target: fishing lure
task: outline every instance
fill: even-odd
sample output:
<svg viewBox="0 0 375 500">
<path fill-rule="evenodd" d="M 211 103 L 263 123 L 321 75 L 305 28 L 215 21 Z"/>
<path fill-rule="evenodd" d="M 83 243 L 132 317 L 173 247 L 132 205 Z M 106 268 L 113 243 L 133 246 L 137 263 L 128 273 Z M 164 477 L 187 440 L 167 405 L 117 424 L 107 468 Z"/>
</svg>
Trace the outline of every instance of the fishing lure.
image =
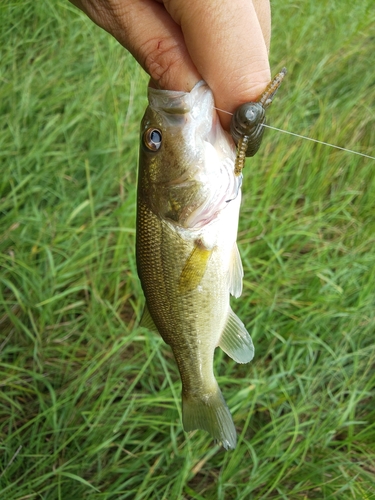
<svg viewBox="0 0 375 500">
<path fill-rule="evenodd" d="M 231 134 L 237 146 L 237 153 L 234 172 L 236 176 L 240 175 L 244 166 L 245 157 L 250 157 L 255 155 L 259 148 L 261 143 L 264 131 L 264 127 L 266 118 L 265 116 L 266 110 L 270 105 L 287 72 L 286 67 L 282 69 L 269 84 L 259 98 L 254 102 L 249 102 L 239 106 L 233 115 L 230 127 Z"/>
</svg>

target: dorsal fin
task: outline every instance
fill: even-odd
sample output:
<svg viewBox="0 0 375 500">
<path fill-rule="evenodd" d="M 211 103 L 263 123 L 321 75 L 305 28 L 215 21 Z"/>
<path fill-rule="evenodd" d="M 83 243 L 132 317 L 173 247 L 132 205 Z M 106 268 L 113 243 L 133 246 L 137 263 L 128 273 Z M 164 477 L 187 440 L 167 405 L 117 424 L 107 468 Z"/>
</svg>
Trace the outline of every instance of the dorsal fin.
<svg viewBox="0 0 375 500">
<path fill-rule="evenodd" d="M 139 326 L 147 329 L 156 333 L 159 333 L 157 328 L 152 318 L 148 309 L 147 303 L 146 302 L 144 309 L 139 325 Z"/>
</svg>

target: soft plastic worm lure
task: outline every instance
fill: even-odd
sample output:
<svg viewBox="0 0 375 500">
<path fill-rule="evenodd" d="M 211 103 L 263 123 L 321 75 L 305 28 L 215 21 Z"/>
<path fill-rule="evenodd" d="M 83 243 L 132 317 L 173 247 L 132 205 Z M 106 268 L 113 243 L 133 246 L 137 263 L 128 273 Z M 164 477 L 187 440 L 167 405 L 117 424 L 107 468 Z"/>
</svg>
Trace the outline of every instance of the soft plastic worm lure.
<svg viewBox="0 0 375 500">
<path fill-rule="evenodd" d="M 266 110 L 272 102 L 274 96 L 282 82 L 287 72 L 285 67 L 281 70 L 268 85 L 265 90 L 255 102 L 249 102 L 242 105 L 236 110 L 232 117 L 230 129 L 232 136 L 237 145 L 237 154 L 235 164 L 235 175 L 240 175 L 244 166 L 245 157 L 249 157 L 254 156 L 260 146 L 264 131 L 265 117 Z"/>
</svg>

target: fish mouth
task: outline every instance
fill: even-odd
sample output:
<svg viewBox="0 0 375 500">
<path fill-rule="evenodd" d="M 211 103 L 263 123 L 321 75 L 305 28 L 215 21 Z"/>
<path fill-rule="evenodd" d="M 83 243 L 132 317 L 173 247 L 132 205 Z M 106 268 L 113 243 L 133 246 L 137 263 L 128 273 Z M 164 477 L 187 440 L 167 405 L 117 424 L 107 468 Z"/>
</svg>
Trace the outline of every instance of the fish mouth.
<svg viewBox="0 0 375 500">
<path fill-rule="evenodd" d="M 202 105 L 202 94 L 206 93 L 212 99 L 210 90 L 207 84 L 201 79 L 193 88 L 191 92 L 162 90 L 149 87 L 148 90 L 148 94 L 149 106 L 156 111 L 168 114 L 169 115 L 182 115 L 193 112 L 197 108 L 199 107 L 197 115 L 201 113 Z"/>
<path fill-rule="evenodd" d="M 158 89 L 148 88 L 149 107 L 153 114 L 152 121 L 156 122 L 175 137 L 181 136 L 181 145 L 188 145 L 192 152 L 201 148 L 201 142 L 208 142 L 214 147 L 217 139 L 217 124 L 219 121 L 217 114 L 214 110 L 214 102 L 213 95 L 207 84 L 202 79 L 193 88 L 191 92 L 175 91 L 169 91 Z"/>
</svg>

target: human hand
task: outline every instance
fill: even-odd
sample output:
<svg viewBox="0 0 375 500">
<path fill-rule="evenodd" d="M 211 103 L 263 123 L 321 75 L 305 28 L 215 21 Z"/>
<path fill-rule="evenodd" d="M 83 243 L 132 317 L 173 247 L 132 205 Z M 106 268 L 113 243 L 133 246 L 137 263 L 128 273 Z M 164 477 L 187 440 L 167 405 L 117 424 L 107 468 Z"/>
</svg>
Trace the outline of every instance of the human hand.
<svg viewBox="0 0 375 500">
<path fill-rule="evenodd" d="M 268 52 L 270 40 L 270 13 L 269 0 L 77 0 L 70 1 L 82 10 L 98 25 L 114 36 L 135 58 L 151 77 L 151 86 L 169 90 L 190 91 L 199 80 L 204 79 L 213 91 L 216 107 L 232 112 L 242 103 L 254 100 L 260 95 L 270 80 L 270 71 L 268 59 Z M 220 113 L 220 118 L 224 128 L 229 129 L 230 115 Z"/>
</svg>

